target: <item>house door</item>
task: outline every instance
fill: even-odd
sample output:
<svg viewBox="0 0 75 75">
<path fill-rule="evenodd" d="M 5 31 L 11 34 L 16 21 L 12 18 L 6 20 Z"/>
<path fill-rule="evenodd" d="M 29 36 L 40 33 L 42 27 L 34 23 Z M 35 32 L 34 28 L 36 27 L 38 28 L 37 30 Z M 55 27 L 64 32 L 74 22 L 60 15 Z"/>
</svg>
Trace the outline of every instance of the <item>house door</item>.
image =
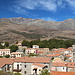
<svg viewBox="0 0 75 75">
<path fill-rule="evenodd" d="M 37 69 L 32 69 L 34 70 L 34 74 L 32 75 L 37 75 Z"/>
</svg>

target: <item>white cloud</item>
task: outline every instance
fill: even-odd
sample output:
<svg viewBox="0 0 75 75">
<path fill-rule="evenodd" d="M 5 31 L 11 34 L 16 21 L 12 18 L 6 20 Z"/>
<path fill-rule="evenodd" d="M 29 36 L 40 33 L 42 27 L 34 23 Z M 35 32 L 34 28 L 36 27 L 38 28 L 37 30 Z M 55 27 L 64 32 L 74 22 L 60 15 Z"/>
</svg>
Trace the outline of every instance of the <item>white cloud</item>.
<svg viewBox="0 0 75 75">
<path fill-rule="evenodd" d="M 13 6 L 12 9 L 15 9 L 13 10 L 17 13 L 26 13 L 26 11 L 19 6 Z"/>
<path fill-rule="evenodd" d="M 52 11 L 56 11 L 57 10 L 57 6 L 56 3 L 50 0 L 45 1 L 47 0 L 44 1 L 40 0 L 42 1 L 39 1 L 40 6 L 41 4 L 41 9 Z"/>
<path fill-rule="evenodd" d="M 75 0 L 67 0 L 65 1 L 69 4 L 68 5 L 72 11 L 74 15 L 75 13 Z"/>
<path fill-rule="evenodd" d="M 35 0 L 19 0 L 15 1 L 16 4 L 24 8 L 31 9 L 32 10 L 33 8 L 34 10 L 37 5 L 37 1 Z"/>
<path fill-rule="evenodd" d="M 74 10 L 75 6 L 75 0 L 15 0 L 14 3 L 11 8 L 14 10 L 15 10 L 16 13 L 28 13 L 29 10 L 35 10 L 36 9 L 41 10 L 45 10 L 54 12 L 58 10 L 60 9 L 58 8 L 65 8 L 67 4 L 69 7 L 72 7 L 70 8 Z"/>
<path fill-rule="evenodd" d="M 31 14 L 20 6 L 15 5 L 11 7 L 9 7 L 9 10 L 15 12 L 19 14 L 23 14 L 24 16 L 24 14 L 28 16 L 32 15 Z"/>
<path fill-rule="evenodd" d="M 42 17 L 44 18 L 40 18 L 46 21 L 56 21 L 58 20 L 50 17 Z"/>
<path fill-rule="evenodd" d="M 14 5 L 13 6 L 17 5 L 15 6 L 19 7 L 21 13 L 24 9 L 25 12 L 29 10 L 36 10 L 34 9 L 42 10 L 46 10 L 50 11 L 55 12 L 59 6 L 62 7 L 64 5 L 62 1 L 64 0 L 15 0 Z M 19 11 L 18 8 L 15 7 L 17 13 L 17 9 L 19 13 Z M 21 9 L 22 9 L 22 10 L 21 11 Z"/>
<path fill-rule="evenodd" d="M 48 11 L 55 12 L 61 8 L 63 9 L 67 7 L 66 6 L 70 7 L 70 10 L 71 8 L 74 12 L 75 10 L 75 0 L 15 0 L 12 6 L 10 6 L 13 12 L 15 12 L 21 14 L 26 14 L 24 15 L 30 16 L 30 14 L 33 15 L 31 14 L 35 15 L 34 14 L 29 12 L 29 10 L 43 10 Z"/>
<path fill-rule="evenodd" d="M 36 8 L 45 10 L 54 11 L 57 9 L 57 3 L 56 5 L 55 1 L 49 0 L 17 0 L 16 3 L 18 5 L 24 8 L 31 9 L 31 10 L 36 9 Z"/>
<path fill-rule="evenodd" d="M 75 0 L 66 0 L 66 1 L 70 7 L 75 8 Z"/>
</svg>

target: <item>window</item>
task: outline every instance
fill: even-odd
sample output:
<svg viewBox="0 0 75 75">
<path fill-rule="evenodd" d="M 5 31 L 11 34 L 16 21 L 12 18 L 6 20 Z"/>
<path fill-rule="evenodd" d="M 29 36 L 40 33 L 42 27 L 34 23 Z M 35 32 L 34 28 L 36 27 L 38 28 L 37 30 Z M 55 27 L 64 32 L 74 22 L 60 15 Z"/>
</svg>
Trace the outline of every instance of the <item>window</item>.
<svg viewBox="0 0 75 75">
<path fill-rule="evenodd" d="M 7 66 L 7 70 L 10 70 L 10 66 L 8 64 Z"/>
<path fill-rule="evenodd" d="M 38 70 L 41 71 L 41 69 Z"/>
<path fill-rule="evenodd" d="M 17 64 L 17 69 L 19 69 L 19 64 Z"/>
<path fill-rule="evenodd" d="M 24 74 L 26 74 L 26 71 L 24 71 Z"/>
<path fill-rule="evenodd" d="M 64 70 L 64 67 L 63 68 Z"/>
<path fill-rule="evenodd" d="M 26 64 L 25 67 L 26 69 Z"/>
<path fill-rule="evenodd" d="M 75 53 L 72 54 L 75 55 Z"/>
<path fill-rule="evenodd" d="M 29 51 L 26 53 L 29 54 Z"/>
<path fill-rule="evenodd" d="M 5 66 L 5 70 L 6 72 L 6 68 Z"/>
<path fill-rule="evenodd" d="M 35 51 L 34 52 L 35 54 Z"/>
</svg>

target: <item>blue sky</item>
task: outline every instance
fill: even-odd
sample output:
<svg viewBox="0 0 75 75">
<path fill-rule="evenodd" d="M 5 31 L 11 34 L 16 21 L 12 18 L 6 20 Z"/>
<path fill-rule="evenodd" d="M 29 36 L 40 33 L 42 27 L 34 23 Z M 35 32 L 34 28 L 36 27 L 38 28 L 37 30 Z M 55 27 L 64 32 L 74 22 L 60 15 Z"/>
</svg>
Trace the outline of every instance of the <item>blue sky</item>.
<svg viewBox="0 0 75 75">
<path fill-rule="evenodd" d="M 27 18 L 38 19 L 38 18 L 48 21 L 62 21 L 66 19 L 71 18 L 75 19 L 75 0 L 0 0 L 0 18 L 4 18 L 19 17 Z"/>
</svg>

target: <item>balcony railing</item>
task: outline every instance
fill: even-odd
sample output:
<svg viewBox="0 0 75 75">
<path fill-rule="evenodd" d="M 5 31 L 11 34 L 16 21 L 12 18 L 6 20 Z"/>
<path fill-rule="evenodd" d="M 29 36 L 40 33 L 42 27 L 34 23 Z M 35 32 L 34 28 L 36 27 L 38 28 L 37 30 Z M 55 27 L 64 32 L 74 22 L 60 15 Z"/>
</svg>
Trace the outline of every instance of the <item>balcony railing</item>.
<svg viewBox="0 0 75 75">
<path fill-rule="evenodd" d="M 21 72 L 21 69 L 15 69 L 12 71 Z"/>
</svg>

